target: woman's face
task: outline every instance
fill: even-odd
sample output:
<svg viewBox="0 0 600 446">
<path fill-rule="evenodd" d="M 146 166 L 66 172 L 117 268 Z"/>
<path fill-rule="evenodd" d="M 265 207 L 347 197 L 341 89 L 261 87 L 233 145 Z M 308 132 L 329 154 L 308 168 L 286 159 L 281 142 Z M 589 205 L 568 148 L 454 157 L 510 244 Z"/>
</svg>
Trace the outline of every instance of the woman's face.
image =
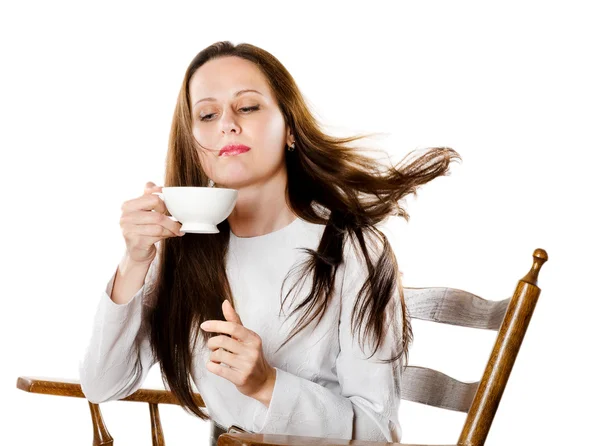
<svg viewBox="0 0 600 446">
<path fill-rule="evenodd" d="M 260 184 L 266 181 L 280 170 L 285 168 L 285 145 L 294 142 L 280 110 L 264 75 L 254 63 L 238 57 L 229 56 L 211 60 L 200 67 L 190 79 L 189 90 L 192 107 L 192 119 L 193 135 L 201 147 L 197 148 L 203 170 L 217 185 L 238 189 L 245 186 Z M 249 151 L 236 155 L 220 155 L 220 149 L 230 144 L 240 144 L 249 147 Z"/>
</svg>

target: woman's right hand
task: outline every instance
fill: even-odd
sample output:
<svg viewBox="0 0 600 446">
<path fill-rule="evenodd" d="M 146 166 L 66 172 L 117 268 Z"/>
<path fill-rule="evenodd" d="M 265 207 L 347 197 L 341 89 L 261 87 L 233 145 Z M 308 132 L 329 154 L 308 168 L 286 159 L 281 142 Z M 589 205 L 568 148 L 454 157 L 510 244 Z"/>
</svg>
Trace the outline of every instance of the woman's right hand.
<svg viewBox="0 0 600 446">
<path fill-rule="evenodd" d="M 122 204 L 122 213 L 120 224 L 126 244 L 127 255 L 132 261 L 142 263 L 151 263 L 156 254 L 155 243 L 165 238 L 181 236 L 186 233 L 180 233 L 181 223 L 172 220 L 166 215 L 167 209 L 162 199 L 153 193 L 162 191 L 162 187 L 148 181 L 142 196 L 127 201 Z"/>
</svg>

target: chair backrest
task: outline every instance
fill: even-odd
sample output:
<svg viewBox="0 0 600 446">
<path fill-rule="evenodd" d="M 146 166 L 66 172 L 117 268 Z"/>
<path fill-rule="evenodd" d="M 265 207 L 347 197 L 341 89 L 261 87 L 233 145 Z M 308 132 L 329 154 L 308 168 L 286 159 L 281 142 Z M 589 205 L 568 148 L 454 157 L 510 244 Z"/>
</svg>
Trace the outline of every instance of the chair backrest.
<svg viewBox="0 0 600 446">
<path fill-rule="evenodd" d="M 483 445 L 485 441 L 536 304 L 540 291 L 536 281 L 541 267 L 549 257 L 544 249 L 536 249 L 533 255 L 533 265 L 529 272 L 519 281 L 512 297 L 501 301 L 486 300 L 468 292 L 451 288 L 404 288 L 404 295 L 409 315 L 413 319 L 498 331 L 494 345 L 481 380 L 473 383 L 464 383 L 435 370 L 422 367 L 408 366 L 404 369 L 402 379 L 402 399 L 447 409 L 464 412 L 468 414 L 457 445 Z"/>
</svg>

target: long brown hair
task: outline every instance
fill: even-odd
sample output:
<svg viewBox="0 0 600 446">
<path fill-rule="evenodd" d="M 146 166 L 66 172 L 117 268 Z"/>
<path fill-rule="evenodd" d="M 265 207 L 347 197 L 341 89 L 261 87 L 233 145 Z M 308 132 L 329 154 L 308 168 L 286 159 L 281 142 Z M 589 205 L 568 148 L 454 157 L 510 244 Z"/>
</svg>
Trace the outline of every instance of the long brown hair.
<svg viewBox="0 0 600 446">
<path fill-rule="evenodd" d="M 297 216 L 308 222 L 325 225 L 323 235 L 317 250 L 304 249 L 309 256 L 302 266 L 305 278 L 312 273 L 313 282 L 310 294 L 300 302 L 290 315 L 304 309 L 300 322 L 282 346 L 318 316 L 319 322 L 335 292 L 334 281 L 338 267 L 342 264 L 345 243 L 350 242 L 361 249 L 368 270 L 367 279 L 356 299 L 352 317 L 352 331 L 363 341 L 368 337 L 375 343 L 374 353 L 382 343 L 389 328 L 400 334 L 397 354 L 387 360 L 396 366 L 407 358 L 412 332 L 404 301 L 400 276 L 394 254 L 385 236 L 375 225 L 392 215 L 409 219 L 408 213 L 397 203 L 405 196 L 416 192 L 417 187 L 447 172 L 451 161 L 461 159 L 455 151 L 446 147 L 431 148 L 416 156 L 414 150 L 395 166 L 385 168 L 377 161 L 350 144 L 366 136 L 334 137 L 326 134 L 310 111 L 292 76 L 276 58 L 265 50 L 246 43 L 234 45 L 227 40 L 213 44 L 198 53 L 186 70 L 173 117 L 166 163 L 165 186 L 208 186 L 209 179 L 202 169 L 197 150 L 198 144 L 193 137 L 189 82 L 196 70 L 211 59 L 227 56 L 237 56 L 255 63 L 266 77 L 286 122 L 295 138 L 295 151 L 286 150 L 287 186 L 287 203 Z M 208 235 L 196 234 L 164 239 L 157 255 L 158 272 L 153 289 L 155 303 L 149 314 L 151 346 L 160 365 L 163 381 L 185 409 L 204 420 L 211 418 L 199 409 L 193 396 L 190 377 L 194 349 L 199 338 L 205 343 L 213 334 L 201 331 L 198 326 L 205 320 L 223 320 L 222 303 L 225 298 L 234 304 L 226 273 L 225 261 L 230 235 L 229 223 L 225 220 L 218 225 L 220 233 Z M 369 253 L 370 240 L 378 241 L 380 255 L 373 261 Z M 402 327 L 390 327 L 389 322 L 402 320 Z M 392 297 L 397 290 L 400 294 L 399 303 Z M 401 318 L 394 317 L 401 310 Z"/>
</svg>

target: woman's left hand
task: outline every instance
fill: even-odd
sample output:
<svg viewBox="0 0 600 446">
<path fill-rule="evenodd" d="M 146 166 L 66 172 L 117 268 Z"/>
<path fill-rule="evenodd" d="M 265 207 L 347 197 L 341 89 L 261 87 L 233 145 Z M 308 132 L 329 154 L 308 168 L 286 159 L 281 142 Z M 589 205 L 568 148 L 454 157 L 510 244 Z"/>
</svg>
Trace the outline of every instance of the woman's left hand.
<svg viewBox="0 0 600 446">
<path fill-rule="evenodd" d="M 210 359 L 206 366 L 209 371 L 226 379 L 233 383 L 242 394 L 258 400 L 268 407 L 271 399 L 276 377 L 276 370 L 268 364 L 264 356 L 262 348 L 262 341 L 259 335 L 243 326 L 241 320 L 229 301 L 225 300 L 222 305 L 223 313 L 227 321 L 210 320 L 201 324 L 201 328 L 205 331 L 229 334 L 231 337 L 221 335 L 213 337 L 208 340 L 207 345 L 211 350 Z M 224 367 L 219 364 L 224 363 L 230 367 Z"/>
</svg>

